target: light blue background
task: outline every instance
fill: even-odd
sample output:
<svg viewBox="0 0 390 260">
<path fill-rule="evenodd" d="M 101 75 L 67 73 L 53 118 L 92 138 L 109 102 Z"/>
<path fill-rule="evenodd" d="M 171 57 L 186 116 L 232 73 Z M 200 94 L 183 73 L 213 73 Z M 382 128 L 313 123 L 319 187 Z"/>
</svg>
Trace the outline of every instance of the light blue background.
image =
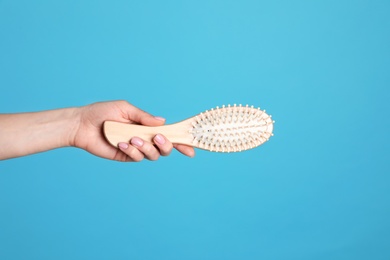
<svg viewBox="0 0 390 260">
<path fill-rule="evenodd" d="M 82 150 L 67 148 L 0 162 L 0 259 L 390 259 L 390 167 L 389 163 L 390 9 L 390 1 L 79 1 L 0 1 L 0 112 L 22 112 L 83 105 L 97 101 L 124 99 L 155 115 L 167 117 L 168 123 L 176 122 L 218 105 L 233 103 L 252 104 L 266 109 L 276 119 L 275 134 L 270 141 L 257 149 L 235 154 L 220 154 L 198 151 L 194 159 L 183 157 L 177 152 L 156 162 L 120 163 L 97 158 Z"/>
</svg>

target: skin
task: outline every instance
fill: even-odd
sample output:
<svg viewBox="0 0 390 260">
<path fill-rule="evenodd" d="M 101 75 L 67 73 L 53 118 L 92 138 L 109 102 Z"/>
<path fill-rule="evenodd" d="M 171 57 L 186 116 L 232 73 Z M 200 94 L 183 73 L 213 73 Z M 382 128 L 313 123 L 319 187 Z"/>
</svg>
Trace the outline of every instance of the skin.
<svg viewBox="0 0 390 260">
<path fill-rule="evenodd" d="M 193 148 L 185 145 L 181 145 L 173 144 L 161 134 L 157 134 L 154 138 L 152 143 L 145 141 L 138 137 L 131 138 L 130 143 L 120 143 L 117 148 L 110 145 L 106 140 L 103 134 L 102 129 L 103 122 L 107 120 L 122 122 L 132 124 L 139 124 L 149 126 L 159 126 L 164 125 L 166 119 L 159 117 L 155 117 L 124 101 L 113 101 L 109 102 L 100 102 L 81 107 L 73 108 L 68 108 L 30 113 L 10 114 L 0 114 L 0 160 L 18 157 L 63 147 L 75 147 L 83 149 L 97 156 L 108 159 L 124 162 L 138 162 L 144 159 L 152 160 L 156 160 L 161 156 L 168 156 L 174 148 L 186 156 L 193 157 L 195 153 Z"/>
</svg>

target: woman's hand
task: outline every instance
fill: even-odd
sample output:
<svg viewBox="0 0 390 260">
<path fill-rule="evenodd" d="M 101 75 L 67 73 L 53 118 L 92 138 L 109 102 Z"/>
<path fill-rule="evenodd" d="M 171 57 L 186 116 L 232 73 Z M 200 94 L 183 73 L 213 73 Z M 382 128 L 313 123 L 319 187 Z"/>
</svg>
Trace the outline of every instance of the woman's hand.
<svg viewBox="0 0 390 260">
<path fill-rule="evenodd" d="M 137 137 L 132 138 L 129 143 L 120 143 L 117 148 L 110 145 L 104 137 L 102 128 L 103 122 L 107 120 L 128 123 L 134 123 L 149 126 L 160 126 L 165 123 L 165 119 L 160 117 L 155 117 L 124 101 L 112 101 L 110 102 L 104 102 L 96 103 L 79 108 L 79 125 L 76 129 L 75 133 L 70 142 L 70 145 L 81 148 L 95 155 L 105 158 L 120 161 L 140 161 L 145 158 L 151 160 L 157 160 L 160 156 L 166 156 L 170 154 L 173 147 L 185 155 L 193 157 L 195 153 L 193 148 L 185 145 L 174 145 L 161 134 L 157 134 L 154 138 L 152 143 L 148 142 Z"/>
</svg>

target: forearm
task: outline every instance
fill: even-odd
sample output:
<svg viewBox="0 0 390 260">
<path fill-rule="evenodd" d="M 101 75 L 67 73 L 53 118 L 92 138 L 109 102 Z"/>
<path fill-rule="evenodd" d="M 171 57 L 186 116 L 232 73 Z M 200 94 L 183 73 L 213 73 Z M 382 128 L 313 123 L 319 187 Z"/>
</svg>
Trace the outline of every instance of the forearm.
<svg viewBox="0 0 390 260">
<path fill-rule="evenodd" d="M 67 108 L 65 109 L 61 109 L 30 113 L 10 114 L 0 114 L 0 160 L 36 153 L 62 147 L 70 146 L 75 134 L 77 130 L 79 118 L 77 108 Z"/>
</svg>

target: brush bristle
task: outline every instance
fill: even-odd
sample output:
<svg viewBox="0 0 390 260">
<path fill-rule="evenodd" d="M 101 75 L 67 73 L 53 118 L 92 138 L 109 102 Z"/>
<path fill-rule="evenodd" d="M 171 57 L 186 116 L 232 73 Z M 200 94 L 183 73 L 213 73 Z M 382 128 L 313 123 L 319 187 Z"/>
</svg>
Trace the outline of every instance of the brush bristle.
<svg viewBox="0 0 390 260">
<path fill-rule="evenodd" d="M 274 121 L 272 120 L 270 115 L 266 114 L 264 110 L 257 109 L 252 106 L 232 106 L 228 105 L 228 107 L 223 106 L 222 108 L 211 109 L 211 111 L 206 111 L 196 116 L 193 123 L 192 122 L 193 128 L 189 131 L 193 136 L 193 143 L 197 145 L 200 148 L 211 151 L 222 152 L 237 152 L 257 147 L 269 139 L 272 134 Z"/>
</svg>

